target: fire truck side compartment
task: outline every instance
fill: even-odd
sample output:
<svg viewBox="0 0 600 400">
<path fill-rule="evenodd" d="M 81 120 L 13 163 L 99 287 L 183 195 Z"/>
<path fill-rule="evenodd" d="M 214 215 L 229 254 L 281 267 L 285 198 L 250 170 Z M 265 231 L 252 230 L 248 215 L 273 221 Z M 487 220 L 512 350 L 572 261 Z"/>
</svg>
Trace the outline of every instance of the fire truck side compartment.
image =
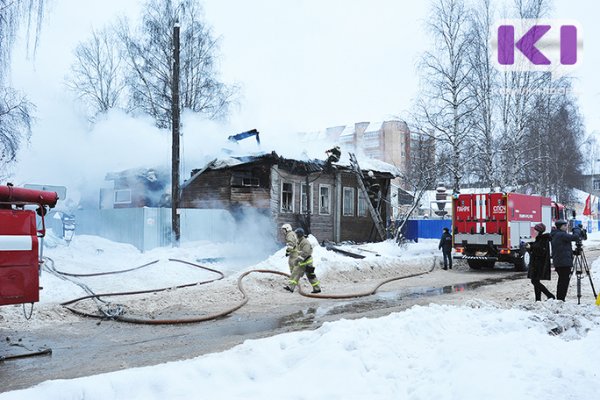
<svg viewBox="0 0 600 400">
<path fill-rule="evenodd" d="M 39 247 L 36 226 L 36 213 L 31 210 L 0 210 L 0 305 L 27 303 L 39 301 Z"/>
</svg>

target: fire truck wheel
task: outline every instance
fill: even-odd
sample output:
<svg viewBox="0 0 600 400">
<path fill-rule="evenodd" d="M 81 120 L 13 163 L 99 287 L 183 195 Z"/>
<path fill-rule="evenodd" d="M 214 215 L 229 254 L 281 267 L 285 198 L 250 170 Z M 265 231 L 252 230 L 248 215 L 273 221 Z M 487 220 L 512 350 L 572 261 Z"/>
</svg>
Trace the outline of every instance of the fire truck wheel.
<svg viewBox="0 0 600 400">
<path fill-rule="evenodd" d="M 522 257 L 515 259 L 514 263 L 515 269 L 515 270 L 520 271 L 525 271 L 529 269 L 530 256 L 528 252 L 525 252 Z"/>
</svg>

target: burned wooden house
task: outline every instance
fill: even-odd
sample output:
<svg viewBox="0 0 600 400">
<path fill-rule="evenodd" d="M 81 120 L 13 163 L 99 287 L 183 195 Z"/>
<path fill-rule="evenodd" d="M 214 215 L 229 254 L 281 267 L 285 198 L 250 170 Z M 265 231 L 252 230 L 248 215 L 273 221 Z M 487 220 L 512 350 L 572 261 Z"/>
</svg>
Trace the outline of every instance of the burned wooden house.
<svg viewBox="0 0 600 400">
<path fill-rule="evenodd" d="M 108 173 L 105 178 L 106 181 L 113 181 L 113 188 L 107 189 L 102 189 L 100 193 L 100 208 L 127 208 L 150 207 L 161 207 L 170 206 L 170 196 L 166 191 L 170 191 L 171 179 L 170 171 L 166 168 L 162 167 L 160 168 L 137 168 L 116 172 Z"/>
<path fill-rule="evenodd" d="M 239 157 L 214 160 L 201 169 L 192 171 L 191 176 L 182 186 L 180 208 L 217 208 L 229 210 L 234 216 L 242 214 L 246 208 L 256 209 L 269 216 L 279 226 L 284 223 L 290 223 L 294 228 L 301 227 L 312 234 L 320 241 L 380 241 L 385 234 L 380 228 L 390 212 L 389 207 L 390 182 L 395 176 L 395 168 L 390 165 L 383 172 L 367 167 L 360 173 L 350 165 L 345 165 L 318 160 L 304 161 L 284 158 L 273 152 L 259 156 Z M 377 220 L 371 213 L 376 209 L 380 218 L 378 230 Z"/>
</svg>

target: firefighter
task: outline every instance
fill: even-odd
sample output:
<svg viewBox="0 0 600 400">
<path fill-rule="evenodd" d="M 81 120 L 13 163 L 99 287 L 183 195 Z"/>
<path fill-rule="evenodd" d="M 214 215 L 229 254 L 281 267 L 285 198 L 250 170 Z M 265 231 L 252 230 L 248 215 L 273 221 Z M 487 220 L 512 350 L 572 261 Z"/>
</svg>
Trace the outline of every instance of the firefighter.
<svg viewBox="0 0 600 400">
<path fill-rule="evenodd" d="M 444 226 L 442 235 L 437 249 L 442 249 L 444 265 L 443 269 L 445 270 L 452 269 L 452 259 L 451 255 L 452 249 L 452 236 L 449 232 L 449 228 L 445 227 Z"/>
<path fill-rule="evenodd" d="M 539 280 L 551 280 L 550 245 L 551 238 L 549 233 L 545 233 L 546 227 L 542 222 L 534 226 L 534 229 L 537 233 L 535 241 L 526 245 L 527 250 L 531 253 L 531 258 L 528 273 L 528 277 L 534 287 L 535 301 L 541 301 L 541 294 L 544 293 L 548 299 L 555 299 L 555 297 Z"/>
<path fill-rule="evenodd" d="M 555 222 L 556 230 L 553 234 L 551 239 L 552 251 L 552 257 L 554 268 L 558 275 L 558 279 L 556 293 L 556 298 L 564 302 L 568 291 L 569 282 L 573 267 L 573 251 L 571 242 L 580 240 L 580 236 L 567 233 L 568 222 L 564 220 L 558 220 Z"/>
<path fill-rule="evenodd" d="M 377 182 L 370 184 L 368 190 L 368 196 L 373 208 L 377 209 L 379 204 L 379 198 L 380 186 Z"/>
<path fill-rule="evenodd" d="M 292 229 L 291 225 L 286 223 L 281 226 L 281 229 L 285 238 L 286 246 L 286 257 L 288 257 L 288 265 L 291 274 L 293 272 L 293 268 L 296 262 L 298 256 L 298 252 L 297 247 L 298 241 L 296 233 Z"/>
<path fill-rule="evenodd" d="M 339 146 L 336 146 L 326 151 L 326 155 L 328 156 L 327 163 L 329 165 L 334 162 L 338 162 L 340 159 L 341 155 L 341 151 Z"/>
<path fill-rule="evenodd" d="M 321 293 L 320 283 L 314 273 L 315 269 L 313 263 L 312 253 L 313 251 L 312 246 L 304 234 L 304 230 L 301 228 L 297 228 L 295 232 L 298 239 L 298 244 L 297 246 L 298 254 L 294 268 L 290 277 L 288 285 L 284 286 L 284 289 L 293 293 L 301 277 L 305 274 L 313 288 L 312 293 Z"/>
</svg>

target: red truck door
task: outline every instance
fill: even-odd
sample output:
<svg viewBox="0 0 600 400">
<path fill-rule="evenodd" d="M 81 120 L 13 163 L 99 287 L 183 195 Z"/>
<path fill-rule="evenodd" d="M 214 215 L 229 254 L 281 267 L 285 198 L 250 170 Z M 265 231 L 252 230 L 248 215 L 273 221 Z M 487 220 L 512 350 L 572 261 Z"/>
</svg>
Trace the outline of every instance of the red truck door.
<svg viewBox="0 0 600 400">
<path fill-rule="evenodd" d="M 460 194 L 454 201 L 454 211 L 453 209 L 454 227 L 456 233 L 475 233 L 476 225 L 474 214 L 475 208 L 473 195 L 467 194 Z"/>
<path fill-rule="evenodd" d="M 503 237 L 503 245 L 506 245 L 504 238 L 506 237 L 507 225 L 507 212 L 506 195 L 502 193 L 490 193 L 488 196 L 489 219 L 487 223 L 487 232 L 492 233 L 501 234 Z"/>
</svg>

